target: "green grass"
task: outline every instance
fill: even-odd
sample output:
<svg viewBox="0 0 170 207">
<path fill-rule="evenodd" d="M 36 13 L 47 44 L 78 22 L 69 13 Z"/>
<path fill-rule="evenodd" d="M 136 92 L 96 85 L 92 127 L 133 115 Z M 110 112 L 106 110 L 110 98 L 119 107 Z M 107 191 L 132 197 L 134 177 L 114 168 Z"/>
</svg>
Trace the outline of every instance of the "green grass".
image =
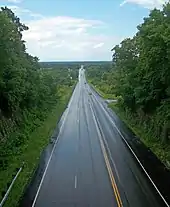
<svg viewBox="0 0 170 207">
<path fill-rule="evenodd" d="M 153 132 L 149 126 L 145 126 L 145 124 L 140 122 L 137 117 L 134 116 L 127 111 L 126 112 L 122 110 L 121 109 L 118 105 L 117 103 L 111 103 L 110 102 L 109 107 L 113 109 L 121 119 L 121 120 L 125 122 L 128 127 L 134 132 L 149 149 L 162 161 L 169 170 L 170 168 L 170 147 L 168 144 L 164 144 L 156 137 L 155 137 Z M 88 80 L 89 84 L 105 99 L 117 99 L 120 97 L 117 97 L 113 94 L 107 94 L 103 91 L 101 86 L 92 84 L 93 81 L 92 80 Z"/>
<path fill-rule="evenodd" d="M 117 104 L 113 103 L 112 103 L 108 105 L 110 106 L 109 107 L 113 109 L 117 114 L 127 125 L 141 140 L 147 147 L 151 149 L 151 150 L 165 165 L 169 170 L 170 168 L 170 164 L 169 166 L 170 160 L 170 147 L 167 143 L 166 145 L 161 142 L 158 138 L 154 137 L 152 130 L 150 130 L 149 132 L 148 127 L 146 127 L 138 122 L 140 121 L 127 111 L 128 112 L 123 111 L 119 108 Z"/>
<path fill-rule="evenodd" d="M 101 88 L 98 87 L 100 86 L 95 85 L 95 86 L 90 82 L 92 81 L 88 81 L 90 85 L 95 89 L 93 90 L 96 90 L 102 98 L 107 99 L 113 99 L 114 100 L 118 98 L 113 94 L 108 94 L 104 92 Z"/>
<path fill-rule="evenodd" d="M 7 169 L 8 170 L 0 171 L 0 186 L 1 192 L 2 194 L 2 189 L 7 190 L 7 183 L 11 183 L 11 182 L 17 171 L 15 170 L 21 166 L 23 161 L 24 161 L 25 164 L 23 169 L 20 174 L 15 183 L 4 206 L 7 207 L 17 207 L 18 203 L 24 192 L 24 190 L 28 183 L 29 183 L 38 163 L 40 158 L 40 156 L 43 150 L 47 145 L 55 127 L 61 116 L 68 102 L 72 92 L 72 88 L 68 88 L 63 89 L 63 91 L 65 95 L 61 97 L 60 101 L 59 101 L 49 114 L 46 120 L 38 127 L 31 133 L 26 143 L 22 146 L 22 151 L 24 152 L 20 154 L 13 157 L 11 156 L 10 164 L 9 165 Z"/>
</svg>

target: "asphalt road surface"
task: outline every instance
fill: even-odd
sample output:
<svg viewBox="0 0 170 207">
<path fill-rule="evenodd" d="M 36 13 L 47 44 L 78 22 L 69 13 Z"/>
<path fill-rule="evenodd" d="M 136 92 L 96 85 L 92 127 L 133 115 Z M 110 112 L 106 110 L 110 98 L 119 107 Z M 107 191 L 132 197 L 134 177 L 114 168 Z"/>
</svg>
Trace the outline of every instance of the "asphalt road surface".
<svg viewBox="0 0 170 207">
<path fill-rule="evenodd" d="M 137 161 L 135 156 L 127 146 L 119 130 L 114 122 L 114 117 L 110 116 L 107 108 L 104 102 L 86 82 L 83 66 L 79 73 L 79 81 L 76 86 L 67 108 L 64 114 L 58 137 L 53 149 L 33 203 L 31 207 L 96 207 L 120 207 L 124 206 L 137 207 L 155 207 L 162 206 L 163 200 Z"/>
</svg>

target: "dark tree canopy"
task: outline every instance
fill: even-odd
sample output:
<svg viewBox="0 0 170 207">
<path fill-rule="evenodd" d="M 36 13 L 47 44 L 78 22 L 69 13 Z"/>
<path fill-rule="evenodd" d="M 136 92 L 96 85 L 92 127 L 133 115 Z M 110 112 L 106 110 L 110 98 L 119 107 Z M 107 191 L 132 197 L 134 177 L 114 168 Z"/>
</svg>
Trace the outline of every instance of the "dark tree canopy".
<svg viewBox="0 0 170 207">
<path fill-rule="evenodd" d="M 159 131 L 158 136 L 162 136 L 162 134 L 167 134 L 165 139 L 169 139 L 170 135 L 170 3 L 167 3 L 162 10 L 155 9 L 150 12 L 149 16 L 145 18 L 142 24 L 137 27 L 138 30 L 134 37 L 125 39 L 118 45 L 111 49 L 113 53 L 112 58 L 112 70 L 108 71 L 107 72 L 98 67 L 92 67 L 88 69 L 88 75 L 94 85 L 96 85 L 105 92 L 114 94 L 119 97 L 119 105 L 126 110 L 139 115 L 139 117 L 145 116 L 145 119 L 153 119 L 151 128 L 155 132 Z M 166 130 L 166 133 L 162 132 Z"/>
<path fill-rule="evenodd" d="M 22 139 L 17 137 L 11 137 L 11 132 L 15 131 L 23 126 L 26 126 L 29 119 L 31 119 L 31 125 L 36 126 L 36 120 L 43 120 L 49 109 L 58 102 L 60 95 L 59 91 L 62 86 L 71 87 L 77 76 L 77 70 L 68 72 L 68 67 L 61 70 L 60 66 L 55 66 L 50 69 L 44 69 L 42 65 L 38 63 L 39 59 L 34 57 L 26 52 L 26 48 L 24 40 L 22 38 L 22 32 L 28 29 L 12 11 L 6 7 L 0 9 L 0 119 L 0 139 L 1 143 L 0 148 L 0 152 L 5 153 L 2 149 L 6 149 L 5 154 L 9 149 L 10 147 L 15 148 L 15 142 L 20 143 Z M 2 161 L 6 159 L 0 154 Z M 1 166 L 1 158 L 0 160 L 0 168 Z"/>
</svg>

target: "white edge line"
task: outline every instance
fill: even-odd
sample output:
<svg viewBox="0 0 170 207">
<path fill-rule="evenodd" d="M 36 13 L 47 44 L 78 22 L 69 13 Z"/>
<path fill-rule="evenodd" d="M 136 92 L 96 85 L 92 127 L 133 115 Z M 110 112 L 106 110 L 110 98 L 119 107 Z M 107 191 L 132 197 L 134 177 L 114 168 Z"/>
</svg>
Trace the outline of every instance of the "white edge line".
<svg viewBox="0 0 170 207">
<path fill-rule="evenodd" d="M 54 151 L 54 150 L 59 139 L 59 137 L 60 135 L 65 122 L 65 120 L 67 116 L 69 109 L 71 105 L 72 99 L 73 101 L 73 97 L 75 94 L 75 89 L 74 91 L 70 101 L 68 105 L 70 106 L 65 110 L 67 110 L 67 114 L 65 114 L 64 119 L 62 125 L 60 129 L 60 131 L 54 145 L 49 159 L 46 167 L 44 172 L 40 183 L 36 194 L 34 198 L 34 200 L 32 206 L 33 207 L 35 206 L 40 190 L 46 174 L 47 170 L 53 155 Z M 75 88 L 76 90 L 76 87 Z"/>
<path fill-rule="evenodd" d="M 53 154 L 54 152 L 55 147 L 58 141 L 58 137 L 60 136 L 58 136 L 54 145 L 49 159 L 46 167 L 42 178 L 39 186 L 35 197 L 33 202 L 32 207 L 34 207 L 38 196 L 43 182 L 48 168 L 50 162 Z"/>
<path fill-rule="evenodd" d="M 169 205 L 166 200 L 161 193 L 156 185 L 151 178 L 142 164 L 135 153 L 130 146 L 120 131 L 115 124 L 106 110 L 103 106 L 97 99 L 95 95 L 94 96 L 96 100 L 101 106 L 103 110 L 108 117 L 111 122 L 114 126 L 120 135 L 123 139 L 126 144 L 134 156 L 141 167 L 145 173 L 152 184 L 162 199 L 166 205 L 168 207 L 169 207 Z M 92 89 L 91 91 L 93 92 Z"/>
</svg>

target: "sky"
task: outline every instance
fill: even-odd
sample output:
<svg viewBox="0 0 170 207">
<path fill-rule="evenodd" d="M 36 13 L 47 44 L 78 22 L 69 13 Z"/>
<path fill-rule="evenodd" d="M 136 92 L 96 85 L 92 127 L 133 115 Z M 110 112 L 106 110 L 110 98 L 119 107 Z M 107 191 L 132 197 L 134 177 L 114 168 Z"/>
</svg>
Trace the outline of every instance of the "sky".
<svg viewBox="0 0 170 207">
<path fill-rule="evenodd" d="M 133 37 L 137 30 L 136 26 L 143 22 L 143 18 L 149 14 L 150 9 L 157 8 L 161 8 L 166 1 L 167 0 L 0 0 L 0 6 L 8 6 L 21 20 L 24 23 L 29 27 L 29 30 L 23 32 L 23 38 L 26 42 L 27 51 L 34 56 L 38 56 L 41 61 L 84 61 L 111 60 L 112 55 L 111 50 L 115 45 L 120 43 L 124 38 Z"/>
</svg>

